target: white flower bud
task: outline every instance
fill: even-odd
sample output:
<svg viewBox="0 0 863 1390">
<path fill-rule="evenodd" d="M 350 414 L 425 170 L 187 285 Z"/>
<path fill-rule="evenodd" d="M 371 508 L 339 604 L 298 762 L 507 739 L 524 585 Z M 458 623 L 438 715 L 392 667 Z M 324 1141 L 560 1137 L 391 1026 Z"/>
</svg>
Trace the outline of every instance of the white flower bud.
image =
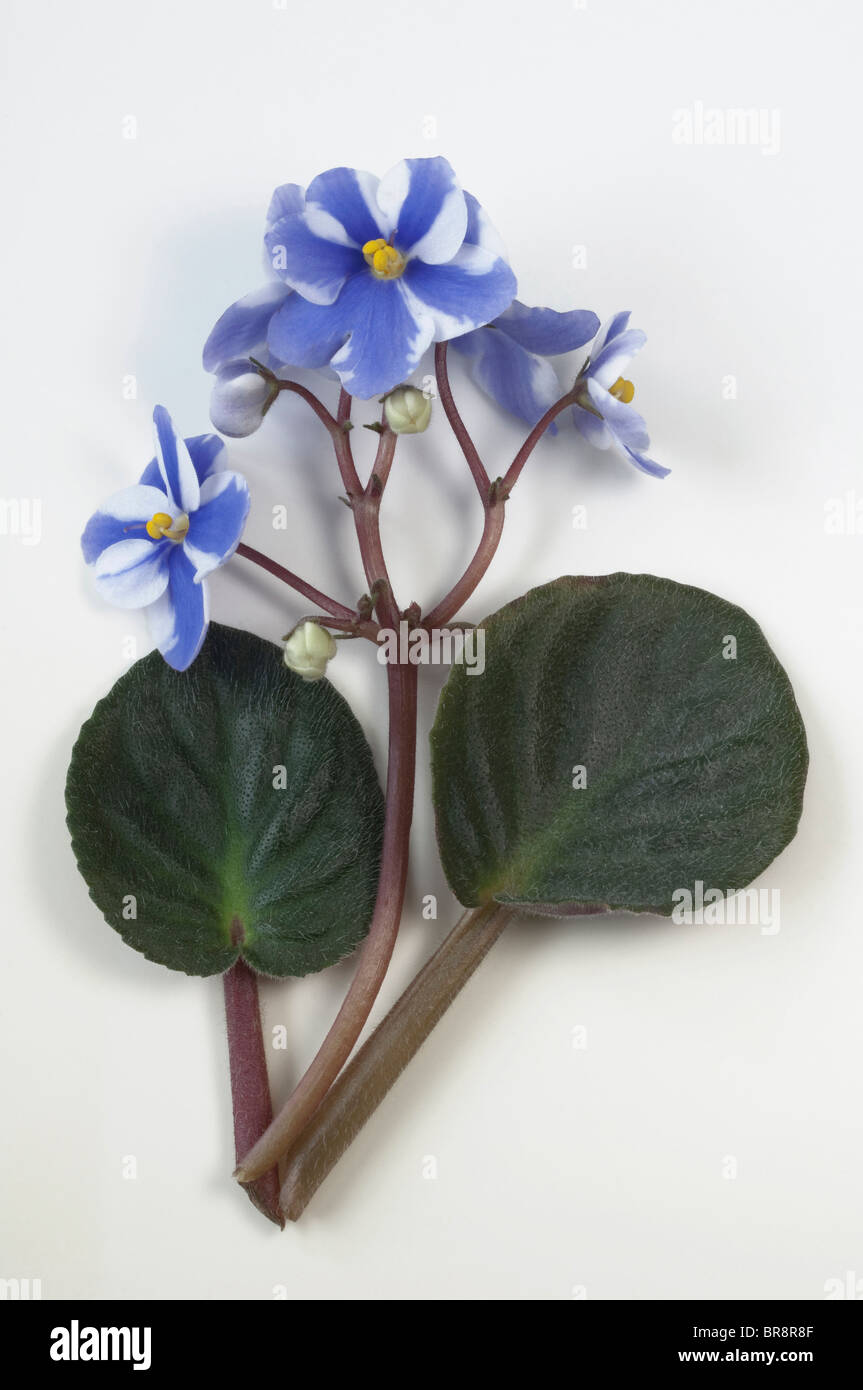
<svg viewBox="0 0 863 1390">
<path fill-rule="evenodd" d="M 245 363 L 232 363 L 223 368 L 219 373 L 212 392 L 210 407 L 211 420 L 216 430 L 229 437 L 245 437 L 255 432 L 261 425 L 264 415 L 275 397 L 278 389 L 273 387 L 273 382 Z"/>
<path fill-rule="evenodd" d="M 391 430 L 397 434 L 419 433 L 425 431 L 431 418 L 432 402 L 430 396 L 412 386 L 399 386 L 387 396 L 384 403 L 386 419 Z"/>
<path fill-rule="evenodd" d="M 318 623 L 306 620 L 296 628 L 285 638 L 284 651 L 284 663 L 294 672 L 307 681 L 318 681 L 326 675 L 327 664 L 336 654 L 337 644 L 332 635 Z"/>
</svg>

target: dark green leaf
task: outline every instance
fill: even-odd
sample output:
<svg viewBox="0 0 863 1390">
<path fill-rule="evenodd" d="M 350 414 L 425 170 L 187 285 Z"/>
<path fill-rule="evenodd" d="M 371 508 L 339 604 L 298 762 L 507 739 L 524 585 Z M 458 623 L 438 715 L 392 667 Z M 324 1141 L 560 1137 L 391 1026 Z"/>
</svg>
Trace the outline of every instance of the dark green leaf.
<svg viewBox="0 0 863 1390">
<path fill-rule="evenodd" d="M 301 975 L 333 964 L 352 950 L 368 930 L 378 876 L 383 812 L 382 797 L 368 744 L 346 702 L 328 682 L 306 683 L 283 667 L 279 648 L 250 634 L 213 624 L 201 653 L 188 672 L 177 674 L 155 652 L 136 663 L 99 704 L 79 733 L 67 780 L 68 821 L 78 864 L 97 906 L 126 942 L 152 960 L 197 976 L 223 972 L 240 954 L 256 970 L 269 975 Z"/>
<path fill-rule="evenodd" d="M 804 730 L 789 682 L 758 626 L 744 611 L 705 591 L 652 576 L 619 574 L 597 578 L 564 578 L 530 592 L 485 621 L 486 669 L 481 676 L 455 666 L 442 695 L 431 740 L 438 839 L 447 879 L 462 903 L 472 906 L 490 899 L 563 915 L 611 908 L 671 914 L 675 889 L 692 889 L 697 880 L 723 891 L 741 889 L 762 871 L 793 837 L 799 820 L 808 759 Z"/>
</svg>

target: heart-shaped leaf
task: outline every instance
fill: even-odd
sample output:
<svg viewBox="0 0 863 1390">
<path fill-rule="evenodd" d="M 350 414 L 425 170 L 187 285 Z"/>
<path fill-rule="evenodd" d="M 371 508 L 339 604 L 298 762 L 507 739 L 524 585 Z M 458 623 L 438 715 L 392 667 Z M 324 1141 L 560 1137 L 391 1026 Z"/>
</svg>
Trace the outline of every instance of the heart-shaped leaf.
<svg viewBox="0 0 863 1390">
<path fill-rule="evenodd" d="M 196 976 L 223 972 L 241 955 L 254 969 L 269 975 L 300 975 L 331 965 L 352 951 L 367 931 L 377 888 L 384 805 L 369 746 L 347 703 L 328 682 L 307 683 L 285 669 L 279 648 L 251 634 L 212 624 L 204 648 L 188 672 L 175 673 L 156 652 L 136 663 L 98 704 L 76 741 L 67 781 L 68 820 L 77 861 L 95 903 L 124 940 L 152 960 Z"/>
<path fill-rule="evenodd" d="M 563 578 L 530 592 L 485 622 L 485 671 L 454 666 L 442 695 L 431 739 L 435 807 L 441 856 L 450 886 L 466 906 L 494 900 L 561 915 L 612 909 L 672 913 L 674 892 L 702 883 L 724 891 L 742 888 L 760 873 L 795 835 L 808 763 L 804 728 L 787 676 L 752 618 L 739 608 L 707 592 L 660 578 L 619 574 L 597 578 Z"/>
</svg>

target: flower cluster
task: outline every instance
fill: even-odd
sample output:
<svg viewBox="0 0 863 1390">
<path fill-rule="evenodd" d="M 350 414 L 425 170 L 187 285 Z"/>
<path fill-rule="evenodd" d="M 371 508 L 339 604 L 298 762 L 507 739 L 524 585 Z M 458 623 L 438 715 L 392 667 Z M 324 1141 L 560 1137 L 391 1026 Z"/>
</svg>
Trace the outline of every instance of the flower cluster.
<svg viewBox="0 0 863 1390">
<path fill-rule="evenodd" d="M 520 303 L 502 240 L 475 197 L 461 189 L 447 160 L 438 158 L 404 160 L 380 180 L 367 173 L 340 167 L 318 176 L 305 191 L 294 183 L 277 188 L 267 214 L 264 243 L 270 283 L 227 308 L 205 343 L 203 365 L 217 376 L 210 409 L 214 426 L 227 435 L 246 435 L 258 428 L 275 395 L 271 380 L 255 372 L 250 357 L 276 376 L 281 369 L 316 368 L 338 377 L 346 392 L 363 399 L 385 394 L 407 381 L 432 343 L 450 340 L 468 362 L 473 379 L 497 404 L 534 426 L 566 389 L 551 361 L 595 341 L 579 380 L 583 387 L 570 421 L 597 448 L 614 447 L 627 461 L 659 478 L 668 471 L 645 456 L 648 440 L 643 418 L 630 408 L 631 387 L 619 388 L 598 359 L 614 337 L 622 340 L 614 359 L 623 365 L 645 340 L 643 333 L 624 329 L 629 314 L 618 314 L 602 330 L 596 313 L 584 310 L 561 312 Z"/>
<path fill-rule="evenodd" d="M 462 189 L 445 158 L 404 159 L 382 178 L 344 167 L 323 172 L 305 189 L 290 183 L 277 188 L 267 213 L 264 241 L 268 279 L 264 287 L 232 304 L 220 317 L 204 345 L 203 367 L 215 376 L 211 405 L 212 424 L 224 435 L 238 437 L 254 432 L 281 391 L 287 370 L 311 368 L 339 381 L 345 393 L 364 400 L 383 396 L 385 426 L 394 434 L 421 432 L 430 423 L 431 396 L 408 383 L 431 345 L 452 341 L 479 386 L 503 408 L 534 427 L 542 420 L 552 432 L 568 422 L 598 449 L 612 448 L 637 468 L 659 478 L 669 472 L 649 457 L 646 424 L 631 404 L 635 387 L 622 375 L 646 336 L 628 327 L 629 313 L 618 313 L 602 329 L 594 312 L 529 307 L 516 298 L 516 282 L 499 235 L 475 197 Z M 213 434 L 179 440 L 164 407 L 155 410 L 156 454 L 136 486 L 113 495 L 89 521 L 83 537 L 84 554 L 104 598 L 121 607 L 146 609 L 154 641 L 172 667 L 183 671 L 199 652 L 208 624 L 205 577 L 236 551 L 249 509 L 246 482 L 224 466 L 224 444 Z M 553 363 L 594 340 L 589 355 L 569 388 Z M 306 642 L 313 648 L 307 679 L 323 658 L 320 630 L 296 635 L 299 667 L 307 661 Z"/>
</svg>

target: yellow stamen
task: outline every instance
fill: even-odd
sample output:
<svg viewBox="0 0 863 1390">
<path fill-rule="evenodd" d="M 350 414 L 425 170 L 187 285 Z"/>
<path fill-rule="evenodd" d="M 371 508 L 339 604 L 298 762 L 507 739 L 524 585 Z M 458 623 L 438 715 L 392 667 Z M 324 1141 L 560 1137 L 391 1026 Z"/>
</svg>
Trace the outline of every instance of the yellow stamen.
<svg viewBox="0 0 863 1390">
<path fill-rule="evenodd" d="M 172 518 L 167 513 L 156 513 L 146 525 L 146 529 L 148 534 L 151 538 L 156 540 L 160 539 L 165 528 L 169 528 L 172 523 Z"/>
<path fill-rule="evenodd" d="M 165 513 L 156 513 L 146 524 L 146 530 L 151 539 L 158 540 L 164 538 L 176 543 L 181 543 L 189 529 L 189 517 L 183 513 L 174 518 Z"/>
<path fill-rule="evenodd" d="M 627 380 L 622 377 L 618 377 L 614 384 L 609 388 L 610 394 L 622 403 L 627 404 L 631 403 L 634 396 L 634 385 L 631 381 Z"/>
<path fill-rule="evenodd" d="M 378 238 L 368 241 L 362 248 L 363 254 L 372 271 L 378 278 L 385 279 L 397 278 L 402 275 L 406 265 L 406 258 L 397 249 L 382 238 Z"/>
</svg>

